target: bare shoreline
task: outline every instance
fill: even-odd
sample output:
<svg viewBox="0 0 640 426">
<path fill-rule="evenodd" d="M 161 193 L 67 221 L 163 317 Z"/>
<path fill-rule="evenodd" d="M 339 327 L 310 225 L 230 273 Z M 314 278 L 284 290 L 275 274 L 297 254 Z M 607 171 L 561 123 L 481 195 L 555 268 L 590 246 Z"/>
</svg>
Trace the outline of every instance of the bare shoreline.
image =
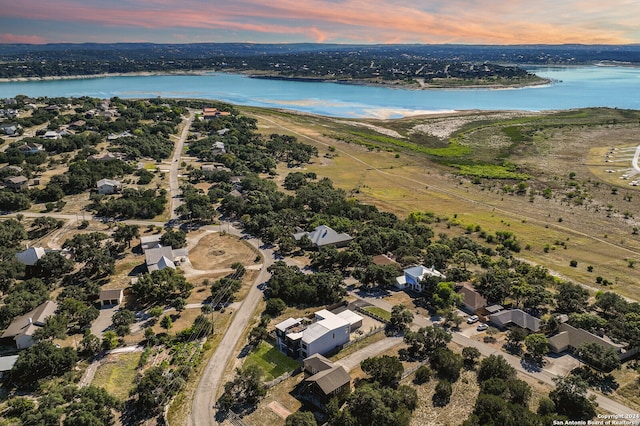
<svg viewBox="0 0 640 426">
<path fill-rule="evenodd" d="M 288 81 L 298 81 L 341 84 L 414 90 L 430 90 L 434 89 L 459 90 L 477 89 L 482 90 L 499 90 L 520 89 L 532 87 L 543 87 L 552 84 L 552 80 L 542 79 L 538 82 L 529 82 L 518 84 L 456 84 L 452 85 L 442 84 L 432 84 L 418 81 L 418 85 L 412 85 L 401 82 L 390 81 L 386 82 L 376 82 L 364 80 L 352 80 L 307 79 L 296 77 L 285 77 L 266 74 L 259 74 L 254 71 L 221 71 L 213 70 L 183 71 L 151 71 L 124 73 L 113 73 L 82 75 L 60 76 L 24 77 L 0 78 L 0 83 L 50 81 L 92 79 L 114 77 L 141 76 L 157 76 L 204 75 L 216 72 L 243 75 L 253 78 L 258 78 Z"/>
</svg>

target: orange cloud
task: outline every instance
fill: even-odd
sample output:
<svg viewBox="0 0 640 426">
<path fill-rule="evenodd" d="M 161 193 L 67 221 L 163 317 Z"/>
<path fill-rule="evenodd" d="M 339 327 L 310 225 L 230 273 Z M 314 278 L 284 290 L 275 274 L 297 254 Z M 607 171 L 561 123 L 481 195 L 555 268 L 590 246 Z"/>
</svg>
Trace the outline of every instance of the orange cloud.
<svg viewBox="0 0 640 426">
<path fill-rule="evenodd" d="M 42 44 L 47 43 L 45 39 L 39 36 L 33 35 L 24 35 L 8 34 L 0 34 L 0 43 L 13 44 Z"/>
<path fill-rule="evenodd" d="M 296 36 L 317 41 L 460 43 L 512 44 L 523 43 L 627 43 L 640 42 L 640 31 L 635 21 L 640 13 L 640 3 L 635 0 L 610 0 L 605 3 L 599 0 L 511 0 L 507 3 L 484 0 L 450 0 L 426 5 L 407 0 L 274 0 L 268 3 L 256 0 L 241 0 L 223 3 L 216 0 L 184 0 L 178 4 L 173 0 L 142 0 L 134 2 L 114 0 L 108 3 L 94 0 L 62 0 L 55 2 L 44 0 L 22 0 L 3 11 L 4 17 L 60 22 L 69 25 L 80 23 L 106 27 L 141 29 L 152 31 L 178 27 L 186 36 L 188 29 L 211 30 L 213 35 L 219 30 L 288 36 Z M 282 41 L 292 41 L 290 37 Z"/>
</svg>

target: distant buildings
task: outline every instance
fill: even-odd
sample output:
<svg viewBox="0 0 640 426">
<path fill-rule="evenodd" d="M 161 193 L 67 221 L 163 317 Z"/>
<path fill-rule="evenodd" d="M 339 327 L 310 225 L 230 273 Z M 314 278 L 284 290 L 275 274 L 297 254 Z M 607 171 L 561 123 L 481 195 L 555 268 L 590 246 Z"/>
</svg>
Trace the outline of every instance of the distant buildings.
<svg viewBox="0 0 640 426">
<path fill-rule="evenodd" d="M 230 116 L 231 114 L 230 112 L 224 111 L 220 111 L 216 108 L 212 107 L 205 107 L 204 109 L 203 107 L 202 118 L 205 120 L 209 120 L 214 119 L 221 116 Z"/>
</svg>

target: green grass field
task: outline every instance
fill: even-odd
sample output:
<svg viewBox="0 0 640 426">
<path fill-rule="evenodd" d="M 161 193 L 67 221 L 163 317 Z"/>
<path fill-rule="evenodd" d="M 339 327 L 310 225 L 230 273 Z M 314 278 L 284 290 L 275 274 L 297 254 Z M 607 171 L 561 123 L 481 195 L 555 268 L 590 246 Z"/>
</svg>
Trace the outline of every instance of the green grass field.
<svg viewBox="0 0 640 426">
<path fill-rule="evenodd" d="M 362 309 L 373 314 L 379 317 L 388 321 L 391 319 L 391 313 L 383 309 L 376 306 L 369 306 Z"/>
<path fill-rule="evenodd" d="M 122 401 L 128 400 L 129 391 L 133 388 L 135 379 L 137 374 L 136 369 L 141 356 L 140 352 L 126 353 L 120 354 L 102 364 L 97 370 L 92 384 L 93 386 L 102 387 L 111 395 Z"/>
<path fill-rule="evenodd" d="M 269 381 L 275 379 L 283 374 L 291 371 L 300 366 L 298 362 L 286 356 L 272 345 L 266 342 L 261 342 L 261 343 L 257 350 L 249 355 L 243 366 L 257 365 L 265 372 L 264 381 Z"/>
</svg>

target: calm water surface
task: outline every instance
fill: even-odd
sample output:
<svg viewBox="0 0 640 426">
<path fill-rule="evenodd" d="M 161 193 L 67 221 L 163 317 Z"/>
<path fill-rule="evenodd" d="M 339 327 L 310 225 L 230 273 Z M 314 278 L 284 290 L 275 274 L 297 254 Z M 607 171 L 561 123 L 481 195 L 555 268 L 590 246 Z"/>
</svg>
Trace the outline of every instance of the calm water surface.
<svg viewBox="0 0 640 426">
<path fill-rule="evenodd" d="M 554 83 L 546 86 L 503 90 L 479 89 L 451 89 L 411 90 L 327 83 L 316 83 L 255 79 L 239 75 L 218 73 L 188 76 L 131 76 L 65 80 L 0 83 L 0 99 L 20 94 L 31 96 L 66 97 L 87 96 L 105 98 L 117 96 L 123 98 L 146 98 L 151 97 L 215 99 L 241 105 L 283 108 L 331 116 L 391 118 L 423 113 L 454 110 L 552 110 L 601 106 L 640 110 L 640 68 L 589 66 L 585 67 L 529 68 L 539 76 L 552 79 Z"/>
</svg>

